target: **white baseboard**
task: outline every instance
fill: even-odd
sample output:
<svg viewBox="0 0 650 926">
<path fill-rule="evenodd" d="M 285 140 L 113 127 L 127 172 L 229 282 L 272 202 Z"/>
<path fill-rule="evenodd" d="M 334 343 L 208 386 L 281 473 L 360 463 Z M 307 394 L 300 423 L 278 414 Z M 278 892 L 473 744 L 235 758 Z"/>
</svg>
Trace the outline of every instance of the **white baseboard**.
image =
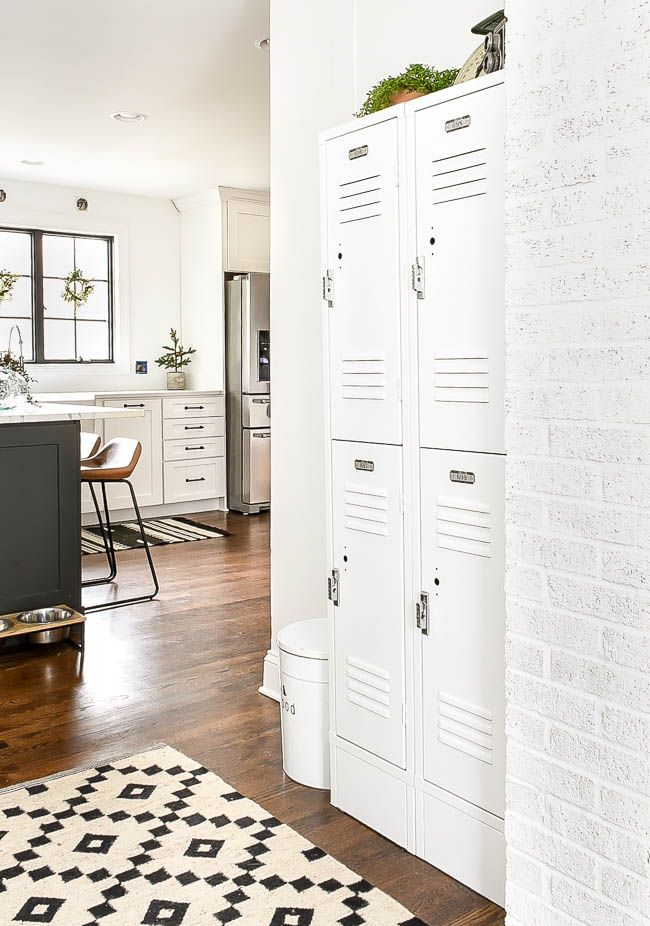
<svg viewBox="0 0 650 926">
<path fill-rule="evenodd" d="M 263 665 L 263 680 L 262 685 L 258 688 L 259 693 L 278 702 L 280 701 L 279 664 L 277 651 L 269 649 L 265 657 Z"/>
<path fill-rule="evenodd" d="M 197 500 L 169 504 L 141 507 L 141 513 L 144 519 L 151 518 L 170 517 L 216 511 L 227 511 L 225 498 Z M 132 508 L 110 510 L 110 516 L 113 523 L 126 520 L 134 520 L 136 516 Z M 94 512 L 87 512 L 82 515 L 82 525 L 96 524 L 97 519 Z"/>
</svg>

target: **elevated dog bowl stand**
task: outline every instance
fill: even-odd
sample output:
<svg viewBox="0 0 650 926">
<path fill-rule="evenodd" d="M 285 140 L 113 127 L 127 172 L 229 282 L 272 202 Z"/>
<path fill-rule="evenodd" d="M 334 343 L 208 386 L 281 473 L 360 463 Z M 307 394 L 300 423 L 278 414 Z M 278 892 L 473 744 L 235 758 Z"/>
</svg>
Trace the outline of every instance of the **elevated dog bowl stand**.
<svg viewBox="0 0 650 926">
<path fill-rule="evenodd" d="M 85 645 L 85 616 L 70 608 L 70 613 L 70 617 L 63 620 L 47 623 L 28 624 L 20 622 L 18 618 L 22 611 L 0 616 L 0 620 L 9 621 L 11 626 L 0 633 L 0 644 L 9 638 L 27 635 L 36 632 L 41 632 L 52 629 L 60 629 L 73 626 L 78 626 L 78 639 L 76 640 L 69 636 L 63 641 L 83 653 Z M 68 607 L 62 604 L 55 607 Z"/>
</svg>

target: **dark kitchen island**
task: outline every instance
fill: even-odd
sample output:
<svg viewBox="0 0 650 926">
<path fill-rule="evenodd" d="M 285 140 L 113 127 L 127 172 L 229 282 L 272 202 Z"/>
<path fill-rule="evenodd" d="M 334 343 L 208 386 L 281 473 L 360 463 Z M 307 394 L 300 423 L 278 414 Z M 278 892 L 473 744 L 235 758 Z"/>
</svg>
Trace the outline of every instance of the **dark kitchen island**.
<svg viewBox="0 0 650 926">
<path fill-rule="evenodd" d="M 0 411 L 0 495 L 2 519 L 0 526 L 0 615 L 37 608 L 64 604 L 75 610 L 81 609 L 81 516 L 79 438 L 81 421 L 101 418 L 142 416 L 141 410 L 104 407 L 42 404 Z"/>
</svg>

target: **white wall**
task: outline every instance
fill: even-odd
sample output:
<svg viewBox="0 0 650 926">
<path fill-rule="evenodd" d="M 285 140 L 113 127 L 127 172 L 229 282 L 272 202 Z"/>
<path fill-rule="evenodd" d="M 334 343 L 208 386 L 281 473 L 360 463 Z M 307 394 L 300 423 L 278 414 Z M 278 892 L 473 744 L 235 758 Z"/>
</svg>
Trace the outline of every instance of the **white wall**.
<svg viewBox="0 0 650 926">
<path fill-rule="evenodd" d="M 7 201 L 0 205 L 0 224 L 42 227 L 50 229 L 116 235 L 117 249 L 116 307 L 120 329 L 116 336 L 116 365 L 35 367 L 33 373 L 38 380 L 36 391 L 151 389 L 164 387 L 164 374 L 154 363 L 168 337 L 170 327 L 180 328 L 180 217 L 173 204 L 168 200 L 114 193 L 96 192 L 44 184 L 0 180 L 0 186 L 7 191 Z M 134 375 L 134 361 L 149 360 L 149 375 Z M 88 199 L 89 209 L 84 214 L 76 209 L 76 199 L 81 195 Z"/>
<path fill-rule="evenodd" d="M 402 0 L 398 3 L 387 3 L 374 0 L 355 0 L 349 7 L 354 10 L 355 58 L 355 100 L 357 105 L 361 104 L 368 90 L 381 79 L 389 75 L 396 75 L 411 63 L 422 63 L 439 68 L 460 68 L 475 48 L 482 42 L 482 38 L 471 33 L 471 27 L 500 8 L 493 0 L 464 0 L 460 3 L 431 2 L 427 0 Z"/>
<path fill-rule="evenodd" d="M 271 282 L 272 380 L 273 437 L 272 442 L 271 594 L 273 642 L 278 629 L 294 620 L 323 616 L 326 567 L 324 532 L 324 462 L 320 276 L 319 167 L 318 131 L 349 117 L 353 107 L 352 37 L 348 25 L 349 0 L 330 0 L 325 16 L 323 6 L 294 0 L 271 0 Z M 272 653 L 266 663 L 265 686 L 277 692 L 276 661 Z"/>
<path fill-rule="evenodd" d="M 414 62 L 459 67 L 481 40 L 470 32 L 471 26 L 495 10 L 491 0 L 473 0 L 449 8 L 423 0 L 406 0 L 400 4 L 378 3 L 374 0 L 337 0 L 326 5 L 302 3 L 297 0 L 271 0 L 271 272 L 273 436 L 272 451 L 271 584 L 272 650 L 278 630 L 291 621 L 325 615 L 326 569 L 324 499 L 324 410 L 322 390 L 322 304 L 320 290 L 320 228 L 318 132 L 350 119 L 373 82 Z M 273 653 L 266 662 L 264 688 L 278 690 Z"/>
<path fill-rule="evenodd" d="M 615 4 L 550 0 L 544 6 L 517 2 L 509 13 L 508 49 L 507 488 L 507 725 L 507 926 L 640 926 L 649 922 L 650 894 L 650 328 L 648 255 L 650 248 L 648 165 L 650 135 L 647 56 L 650 19 L 647 2 L 620 0 Z"/>
<path fill-rule="evenodd" d="M 222 235 L 221 204 L 218 190 L 207 193 L 175 200 L 180 213 L 181 233 L 181 283 L 182 333 L 184 344 L 194 346 L 198 351 L 187 370 L 188 388 L 224 389 L 224 333 Z"/>
</svg>

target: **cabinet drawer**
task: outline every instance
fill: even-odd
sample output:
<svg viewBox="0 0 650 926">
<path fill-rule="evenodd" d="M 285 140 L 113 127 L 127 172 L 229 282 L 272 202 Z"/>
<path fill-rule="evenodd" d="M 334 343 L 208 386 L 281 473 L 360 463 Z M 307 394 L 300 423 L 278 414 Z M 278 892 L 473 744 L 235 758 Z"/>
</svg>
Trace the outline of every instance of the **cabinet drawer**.
<svg viewBox="0 0 650 926">
<path fill-rule="evenodd" d="M 223 396 L 196 397 L 181 396 L 163 399 L 163 419 L 171 419 L 205 417 L 216 417 L 225 415 L 225 402 Z"/>
<path fill-rule="evenodd" d="M 221 457 L 225 454 L 225 437 L 191 438 L 180 440 L 165 440 L 164 445 L 164 461 L 187 461 L 206 458 Z"/>
<path fill-rule="evenodd" d="M 185 461 L 164 463 L 165 502 L 169 503 L 187 500 L 207 498 L 217 498 L 225 495 L 225 466 L 223 458 L 189 462 Z"/>
<path fill-rule="evenodd" d="M 192 438 L 217 437 L 225 435 L 225 418 L 205 418 L 201 419 L 193 418 L 168 419 L 163 421 L 163 436 L 165 440 L 170 440 Z"/>
</svg>

